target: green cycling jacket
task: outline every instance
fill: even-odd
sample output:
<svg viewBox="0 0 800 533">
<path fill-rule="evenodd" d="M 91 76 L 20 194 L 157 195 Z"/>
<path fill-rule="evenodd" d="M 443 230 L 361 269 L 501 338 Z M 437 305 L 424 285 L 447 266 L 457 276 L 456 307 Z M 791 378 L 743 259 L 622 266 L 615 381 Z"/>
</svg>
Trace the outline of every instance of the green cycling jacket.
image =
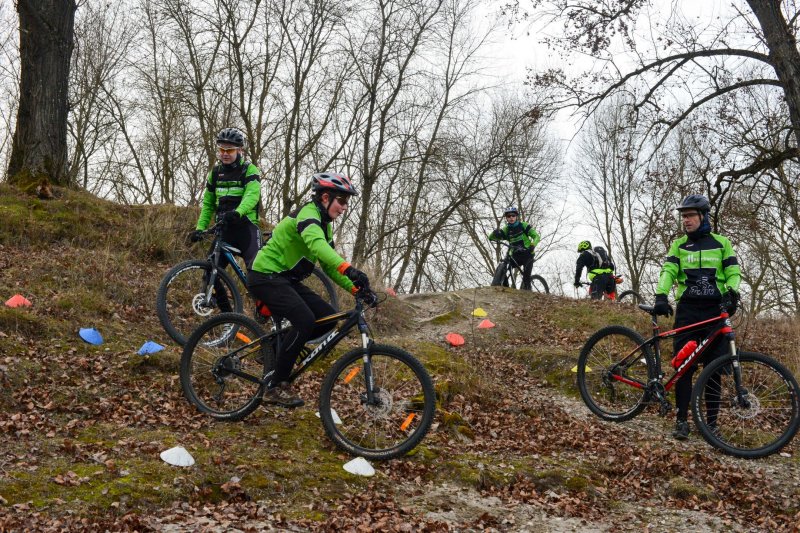
<svg viewBox="0 0 800 533">
<path fill-rule="evenodd" d="M 540 237 L 536 230 L 526 222 L 519 221 L 512 225 L 507 225 L 503 228 L 498 228 L 489 234 L 489 240 L 508 240 L 510 245 L 521 244 L 526 248 L 535 247 L 540 241 Z"/>
<path fill-rule="evenodd" d="M 718 300 L 730 289 L 738 292 L 741 279 L 740 269 L 737 258 L 729 240 L 721 235 L 710 233 L 694 241 L 685 235 L 672 243 L 659 276 L 656 294 L 667 295 L 676 282 L 677 286 L 676 300 Z"/>
<path fill-rule="evenodd" d="M 206 230 L 215 213 L 235 210 L 255 224 L 258 224 L 258 208 L 260 200 L 260 170 L 250 162 L 242 162 L 238 165 L 219 165 L 210 170 L 207 176 L 206 190 L 203 197 L 202 208 L 196 227 L 199 230 Z"/>
<path fill-rule="evenodd" d="M 273 231 L 272 237 L 258 253 L 252 265 L 252 270 L 265 274 L 283 274 L 294 282 L 298 282 L 310 275 L 317 260 L 327 275 L 346 291 L 353 292 L 354 284 L 342 273 L 350 264 L 337 254 L 334 248 L 332 224 L 323 207 L 314 201 L 307 203 L 280 221 Z"/>
</svg>

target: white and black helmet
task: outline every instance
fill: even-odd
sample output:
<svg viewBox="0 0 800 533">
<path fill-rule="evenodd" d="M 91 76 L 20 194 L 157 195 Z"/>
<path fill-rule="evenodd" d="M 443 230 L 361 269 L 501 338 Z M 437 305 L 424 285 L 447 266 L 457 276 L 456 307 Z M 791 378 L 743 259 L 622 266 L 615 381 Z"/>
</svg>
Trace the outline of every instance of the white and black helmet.
<svg viewBox="0 0 800 533">
<path fill-rule="evenodd" d="M 230 144 L 239 147 L 244 147 L 245 141 L 244 133 L 240 129 L 228 127 L 223 129 L 217 134 L 216 141 L 217 144 Z"/>
</svg>

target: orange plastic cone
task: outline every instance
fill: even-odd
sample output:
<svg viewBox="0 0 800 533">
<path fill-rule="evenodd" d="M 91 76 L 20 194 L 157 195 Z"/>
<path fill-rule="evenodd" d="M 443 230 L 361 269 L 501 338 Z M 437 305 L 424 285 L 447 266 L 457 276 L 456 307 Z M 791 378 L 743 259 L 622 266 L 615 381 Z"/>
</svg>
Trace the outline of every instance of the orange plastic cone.
<svg viewBox="0 0 800 533">
<path fill-rule="evenodd" d="M 5 305 L 12 308 L 21 307 L 28 307 L 32 305 L 32 303 L 20 294 L 16 294 L 6 301 Z"/>
<path fill-rule="evenodd" d="M 482 320 L 477 327 L 480 329 L 486 329 L 495 327 L 495 324 L 489 320 L 487 319 Z"/>
<path fill-rule="evenodd" d="M 453 346 L 460 346 L 465 344 L 465 340 L 461 335 L 454 333 L 448 333 L 445 338 Z"/>
</svg>

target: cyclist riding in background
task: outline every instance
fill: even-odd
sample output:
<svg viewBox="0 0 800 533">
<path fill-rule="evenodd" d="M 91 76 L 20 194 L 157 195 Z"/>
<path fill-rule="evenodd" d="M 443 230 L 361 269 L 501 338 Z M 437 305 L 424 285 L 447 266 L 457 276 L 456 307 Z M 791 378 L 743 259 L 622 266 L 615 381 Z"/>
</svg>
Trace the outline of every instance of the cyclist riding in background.
<svg viewBox="0 0 800 533">
<path fill-rule="evenodd" d="M 601 299 L 604 293 L 609 294 L 616 294 L 616 280 L 614 276 L 615 267 L 606 250 L 602 246 L 592 247 L 590 241 L 585 240 L 578 243 L 577 252 L 580 254 L 576 262 L 576 270 L 574 280 L 574 285 L 577 289 L 581 287 L 581 282 L 580 280 L 584 267 L 587 271 L 587 277 L 590 282 L 590 295 L 592 299 Z"/>
<path fill-rule="evenodd" d="M 527 223 L 519 220 L 519 210 L 512 206 L 504 209 L 504 216 L 507 223 L 505 227 L 496 229 L 489 234 L 489 241 L 507 240 L 511 246 L 513 259 L 522 269 L 522 290 L 531 290 L 531 276 L 535 246 L 540 242 L 540 237 L 534 228 Z"/>
<path fill-rule="evenodd" d="M 245 136 L 238 128 L 223 128 L 216 137 L 218 163 L 208 173 L 201 211 L 194 231 L 189 234 L 189 239 L 193 242 L 199 241 L 212 220 L 225 222 L 221 237 L 223 241 L 239 249 L 247 267 L 250 267 L 261 245 L 261 235 L 258 225 L 258 210 L 260 203 L 260 171 L 256 166 L 244 159 Z M 215 294 L 220 310 L 224 312 L 233 311 L 225 290 L 215 284 Z M 220 260 L 220 268 L 227 268 L 227 261 L 223 256 Z"/>
<path fill-rule="evenodd" d="M 348 292 L 369 291 L 370 282 L 367 275 L 353 267 L 334 251 L 332 223 L 347 210 L 350 199 L 358 194 L 348 177 L 339 173 L 327 172 L 315 174 L 312 179 L 313 198 L 280 221 L 273 231 L 272 237 L 258 253 L 247 278 L 248 289 L 253 296 L 266 304 L 273 316 L 287 319 L 292 326 L 283 339 L 274 374 L 264 399 L 265 403 L 275 404 L 284 407 L 298 407 L 304 404 L 303 400 L 296 396 L 287 380 L 299 354 L 307 341 L 320 336 L 334 328 L 335 324 L 329 323 L 321 327 L 314 326 L 316 319 L 336 313 L 334 308 L 319 295 L 301 282 L 311 274 L 317 260 L 329 277 Z"/>
<path fill-rule="evenodd" d="M 686 234 L 672 243 L 661 271 L 656 292 L 654 313 L 670 317 L 673 313 L 667 295 L 677 282 L 676 300 L 677 304 L 674 328 L 680 327 L 719 316 L 721 302 L 726 301 L 731 315 L 735 313 L 739 302 L 740 269 L 737 258 L 729 240 L 722 236 L 711 232 L 709 217 L 710 205 L 708 199 L 701 195 L 688 195 L 677 209 L 680 213 Z M 678 381 L 675 388 L 677 412 L 676 428 L 672 435 L 679 440 L 685 440 L 690 435 L 687 417 L 692 387 L 692 377 L 698 365 L 693 365 Z M 674 355 L 689 341 L 702 342 L 706 333 L 701 330 L 677 335 L 674 339 Z M 704 365 L 727 353 L 728 343 L 716 341 L 717 345 L 706 351 L 701 361 Z M 706 392 L 706 403 L 713 404 L 715 394 L 719 398 L 721 388 L 719 378 L 711 379 L 711 386 Z M 711 427 L 715 422 L 715 413 L 710 413 L 708 417 Z"/>
</svg>

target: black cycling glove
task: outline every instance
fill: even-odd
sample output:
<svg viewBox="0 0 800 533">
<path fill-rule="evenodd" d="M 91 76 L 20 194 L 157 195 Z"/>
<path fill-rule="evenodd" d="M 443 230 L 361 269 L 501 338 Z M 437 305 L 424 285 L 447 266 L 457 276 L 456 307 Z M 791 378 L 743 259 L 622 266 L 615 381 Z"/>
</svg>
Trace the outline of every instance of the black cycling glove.
<svg viewBox="0 0 800 533">
<path fill-rule="evenodd" d="M 196 229 L 189 233 L 187 237 L 190 242 L 197 242 L 203 239 L 203 230 L 200 230 Z"/>
<path fill-rule="evenodd" d="M 358 289 L 369 289 L 370 285 L 369 279 L 367 275 L 363 272 L 351 266 L 348 266 L 343 273 L 347 277 L 351 280 Z"/>
<path fill-rule="evenodd" d="M 672 306 L 669 304 L 667 296 L 662 294 L 657 294 L 655 298 L 654 311 L 655 315 L 666 316 L 672 316 L 674 312 Z"/>
<path fill-rule="evenodd" d="M 242 217 L 239 212 L 235 210 L 231 210 L 224 213 L 221 219 L 226 223 L 236 223 L 241 221 Z"/>
</svg>

